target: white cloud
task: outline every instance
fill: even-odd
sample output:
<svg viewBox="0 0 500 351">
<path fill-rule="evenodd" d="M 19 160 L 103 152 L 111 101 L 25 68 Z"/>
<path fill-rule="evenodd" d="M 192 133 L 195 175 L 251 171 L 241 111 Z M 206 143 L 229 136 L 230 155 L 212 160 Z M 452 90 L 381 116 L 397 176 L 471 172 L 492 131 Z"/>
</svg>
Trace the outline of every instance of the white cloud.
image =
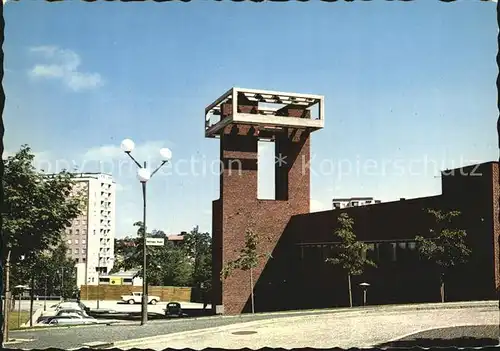
<svg viewBox="0 0 500 351">
<path fill-rule="evenodd" d="M 95 147 L 94 147 L 86 151 L 83 156 L 84 160 L 91 160 L 110 161 L 120 159 L 128 159 L 127 157 L 119 145 L 111 144 Z M 159 150 L 170 143 L 162 141 L 149 141 L 135 146 L 133 153 L 134 157 L 141 161 L 156 160 L 160 158 Z"/>
<path fill-rule="evenodd" d="M 30 48 L 31 52 L 44 58 L 49 62 L 44 64 L 36 64 L 29 72 L 32 77 L 51 79 L 56 79 L 60 80 L 71 89 L 75 91 L 97 88 L 103 85 L 104 81 L 99 73 L 83 72 L 79 70 L 81 63 L 81 59 L 78 54 L 71 50 L 58 48 L 57 46 L 39 46 Z"/>
<path fill-rule="evenodd" d="M 318 200 L 312 199 L 310 199 L 310 212 L 317 212 L 322 211 L 331 210 L 331 208 L 322 202 Z"/>
</svg>

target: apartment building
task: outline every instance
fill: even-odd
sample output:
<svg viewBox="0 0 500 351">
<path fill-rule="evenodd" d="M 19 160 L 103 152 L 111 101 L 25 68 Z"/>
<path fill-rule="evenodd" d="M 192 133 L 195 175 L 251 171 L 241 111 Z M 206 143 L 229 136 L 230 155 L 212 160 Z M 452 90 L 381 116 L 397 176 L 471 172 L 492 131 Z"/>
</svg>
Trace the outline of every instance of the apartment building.
<svg viewBox="0 0 500 351">
<path fill-rule="evenodd" d="M 68 248 L 68 256 L 76 260 L 77 276 L 77 285 L 97 285 L 99 273 L 105 274 L 113 268 L 115 227 L 115 184 L 111 175 L 99 173 L 83 173 L 75 175 L 73 179 L 76 183 L 73 192 L 81 192 L 85 199 L 85 208 L 81 215 L 73 220 L 71 225 L 66 230 L 66 237 Z"/>
<path fill-rule="evenodd" d="M 377 204 L 381 203 L 381 200 L 376 200 L 372 197 L 353 197 L 351 198 L 337 198 L 332 200 L 333 209 L 340 209 L 353 207 L 362 206 L 373 204 Z"/>
</svg>

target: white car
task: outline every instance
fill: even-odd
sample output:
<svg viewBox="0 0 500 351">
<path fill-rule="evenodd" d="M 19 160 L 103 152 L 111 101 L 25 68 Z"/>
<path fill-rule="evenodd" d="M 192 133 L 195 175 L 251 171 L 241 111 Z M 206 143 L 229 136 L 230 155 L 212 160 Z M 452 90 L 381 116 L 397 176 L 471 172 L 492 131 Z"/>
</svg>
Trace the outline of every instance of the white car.
<svg viewBox="0 0 500 351">
<path fill-rule="evenodd" d="M 127 304 L 132 304 L 141 303 L 142 301 L 142 292 L 134 292 L 130 295 L 122 295 L 121 298 L 122 302 L 129 303 Z M 148 304 L 150 304 L 154 305 L 161 300 L 158 296 L 154 296 L 148 295 Z"/>
</svg>

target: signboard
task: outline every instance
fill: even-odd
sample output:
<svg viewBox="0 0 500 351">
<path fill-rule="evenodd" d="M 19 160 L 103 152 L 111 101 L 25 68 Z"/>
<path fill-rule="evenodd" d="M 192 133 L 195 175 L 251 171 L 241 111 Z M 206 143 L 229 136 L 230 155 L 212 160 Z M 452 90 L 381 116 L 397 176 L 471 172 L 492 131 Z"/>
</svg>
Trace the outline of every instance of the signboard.
<svg viewBox="0 0 500 351">
<path fill-rule="evenodd" d="M 122 285 L 122 278 L 120 277 L 110 277 L 110 285 Z"/>
<path fill-rule="evenodd" d="M 146 245 L 149 246 L 164 246 L 164 238 L 146 238 Z"/>
</svg>

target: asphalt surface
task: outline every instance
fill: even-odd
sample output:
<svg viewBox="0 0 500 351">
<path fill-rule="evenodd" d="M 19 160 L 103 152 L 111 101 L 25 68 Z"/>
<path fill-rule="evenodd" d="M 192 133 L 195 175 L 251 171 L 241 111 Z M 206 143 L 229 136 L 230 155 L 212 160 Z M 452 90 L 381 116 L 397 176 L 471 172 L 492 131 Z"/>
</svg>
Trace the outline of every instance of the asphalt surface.
<svg viewBox="0 0 500 351">
<path fill-rule="evenodd" d="M 17 331 L 13 331 L 9 332 L 9 339 L 15 339 L 32 340 L 19 343 L 10 343 L 5 346 L 14 349 L 36 349 L 55 348 L 68 349 L 82 347 L 87 343 L 94 342 L 114 342 L 154 336 L 223 326 L 245 322 L 264 320 L 272 318 L 280 318 L 289 317 L 297 314 L 285 313 L 278 314 L 252 315 L 246 315 L 235 317 L 224 317 L 220 316 L 200 318 L 194 318 L 159 320 L 150 321 L 144 326 L 140 326 L 138 321 L 133 325 L 123 325 L 77 326 L 53 329 L 49 328 L 37 330 Z M 320 312 L 319 311 L 301 313 L 300 316 L 315 315 L 329 313 L 336 313 L 331 311 Z"/>
<path fill-rule="evenodd" d="M 443 347 L 472 347 L 495 346 L 499 345 L 499 325 L 483 325 L 479 326 L 464 326 L 434 329 L 416 333 L 398 340 L 378 345 L 376 347 L 424 347 L 428 348 Z"/>
</svg>

